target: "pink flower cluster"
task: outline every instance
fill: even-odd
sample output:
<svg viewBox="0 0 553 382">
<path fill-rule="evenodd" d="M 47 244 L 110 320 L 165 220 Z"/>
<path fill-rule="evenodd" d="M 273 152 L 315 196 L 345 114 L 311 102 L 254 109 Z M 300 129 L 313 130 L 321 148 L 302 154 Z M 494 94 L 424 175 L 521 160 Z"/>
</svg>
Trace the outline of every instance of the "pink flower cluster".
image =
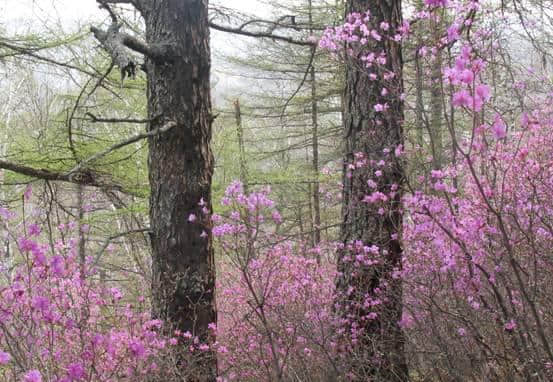
<svg viewBox="0 0 553 382">
<path fill-rule="evenodd" d="M 401 275 L 405 284 L 405 305 L 409 310 L 401 324 L 406 328 L 424 331 L 427 320 L 437 320 L 443 317 L 444 323 L 439 330 L 450 330 L 444 336 L 452 336 L 455 331 L 465 338 L 463 342 L 449 341 L 448 346 L 456 348 L 458 352 L 471 347 L 479 348 L 481 341 L 498 346 L 506 341 L 515 348 L 523 345 L 512 333 L 534 343 L 535 347 L 530 354 L 515 349 L 514 353 L 521 361 L 527 358 L 551 360 L 548 351 L 553 327 L 547 313 L 552 307 L 548 296 L 553 292 L 550 276 L 553 269 L 553 259 L 550 254 L 553 247 L 553 139 L 553 105 L 550 101 L 540 110 L 524 116 L 518 130 L 505 140 L 490 140 L 486 130 L 477 125 L 473 128 L 472 151 L 467 151 L 457 165 L 431 173 L 435 184 L 446 189 L 444 193 L 428 193 L 418 192 L 405 198 L 405 208 L 409 215 L 405 228 L 405 256 Z M 495 138 L 504 138 L 505 122 L 496 117 L 494 124 L 502 124 L 488 132 Z M 498 353 L 514 351 L 498 347 L 492 350 Z M 457 182 L 462 193 L 450 185 Z M 455 308 L 449 307 L 454 302 Z"/>
<path fill-rule="evenodd" d="M 316 364 L 324 373 L 325 361 L 325 352 L 332 352 L 336 345 L 333 341 L 333 318 L 331 302 L 333 298 L 335 265 L 327 259 L 318 264 L 314 256 L 326 252 L 332 253 L 333 248 L 320 247 L 308 250 L 300 243 L 284 239 L 271 232 L 272 227 L 281 223 L 281 218 L 274 206 L 267 189 L 244 195 L 241 184 L 235 182 L 228 187 L 223 204 L 231 209 L 225 218 L 219 216 L 214 232 L 225 255 L 218 266 L 218 305 L 219 315 L 217 348 L 223 372 L 220 380 L 268 380 L 275 375 L 298 375 L 314 371 Z M 305 370 L 304 364 L 311 364 L 309 370 Z"/>
<path fill-rule="evenodd" d="M 464 107 L 474 111 L 480 111 L 485 102 L 489 100 L 491 91 L 489 86 L 478 81 L 478 75 L 485 67 L 484 62 L 480 59 L 474 59 L 472 56 L 471 46 L 466 45 L 462 47 L 460 55 L 457 58 L 453 67 L 444 69 L 444 77 L 447 82 L 455 86 L 459 89 L 453 94 L 452 101 L 453 106 Z"/>
<path fill-rule="evenodd" d="M 151 319 L 148 307 L 140 302 L 134 306 L 122 302 L 123 294 L 119 289 L 99 280 L 95 270 L 88 264 L 81 265 L 77 260 L 76 240 L 55 243 L 55 253 L 50 253 L 49 246 L 40 243 L 37 236 L 41 230 L 36 227 L 27 230 L 29 236 L 21 236 L 18 241 L 21 263 L 9 271 L 2 271 L 5 278 L 0 287 L 0 377 L 17 376 L 18 380 L 26 382 L 118 381 L 124 378 L 139 380 L 148 374 L 158 373 L 160 359 L 169 351 L 173 342 L 160 333 L 161 321 Z"/>
</svg>

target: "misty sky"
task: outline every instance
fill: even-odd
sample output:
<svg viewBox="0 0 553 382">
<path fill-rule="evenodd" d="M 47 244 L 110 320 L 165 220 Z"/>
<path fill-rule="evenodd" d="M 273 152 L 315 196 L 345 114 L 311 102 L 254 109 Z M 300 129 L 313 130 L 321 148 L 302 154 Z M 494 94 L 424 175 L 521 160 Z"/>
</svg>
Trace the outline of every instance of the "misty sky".
<svg viewBox="0 0 553 382">
<path fill-rule="evenodd" d="M 96 0 L 0 0 L 0 27 L 10 33 L 20 33 L 39 32 L 43 35 L 44 31 L 61 29 L 65 32 L 72 32 L 108 19 L 106 12 L 99 9 Z M 239 50 L 244 47 L 244 43 L 247 39 L 212 30 L 213 78 L 217 86 L 215 97 L 221 98 L 228 89 L 240 87 L 239 80 L 231 77 L 220 71 L 222 63 L 217 54 L 221 52 L 227 53 Z M 212 4 L 218 3 L 241 12 L 257 15 L 261 17 L 269 18 L 266 9 L 255 0 L 221 0 L 217 2 L 212 0 Z"/>
</svg>

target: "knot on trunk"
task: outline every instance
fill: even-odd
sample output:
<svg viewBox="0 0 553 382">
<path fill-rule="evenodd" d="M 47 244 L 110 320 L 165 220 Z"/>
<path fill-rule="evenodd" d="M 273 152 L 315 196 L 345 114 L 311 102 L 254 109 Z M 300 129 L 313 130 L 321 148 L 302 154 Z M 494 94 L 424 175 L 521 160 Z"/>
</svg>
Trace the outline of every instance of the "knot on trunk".
<svg viewBox="0 0 553 382">
<path fill-rule="evenodd" d="M 91 27 L 91 31 L 109 54 L 114 64 L 120 68 L 122 81 L 126 77 L 130 77 L 135 78 L 137 65 L 124 43 L 126 36 L 122 33 L 119 32 L 122 25 L 114 21 L 106 31 L 103 31 L 95 27 Z"/>
</svg>

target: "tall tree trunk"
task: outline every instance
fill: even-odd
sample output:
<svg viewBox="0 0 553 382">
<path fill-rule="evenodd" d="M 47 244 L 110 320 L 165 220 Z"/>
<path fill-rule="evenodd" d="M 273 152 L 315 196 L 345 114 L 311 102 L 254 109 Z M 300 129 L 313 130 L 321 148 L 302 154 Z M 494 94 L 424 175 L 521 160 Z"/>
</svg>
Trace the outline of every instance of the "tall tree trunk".
<svg viewBox="0 0 553 382">
<path fill-rule="evenodd" d="M 348 370 L 357 380 L 394 381 L 408 381 L 408 375 L 404 352 L 404 337 L 398 324 L 402 314 L 402 282 L 393 276 L 395 270 L 401 269 L 402 249 L 400 244 L 402 220 L 400 204 L 401 196 L 401 185 L 404 179 L 404 171 L 400 160 L 394 157 L 394 148 L 403 144 L 403 104 L 400 95 L 403 91 L 401 45 L 389 39 L 383 37 L 380 42 L 374 41 L 370 49 L 376 52 L 385 52 L 387 59 L 385 69 L 395 74 L 394 79 L 385 82 L 380 76 L 376 81 L 370 79 L 362 61 L 356 58 L 350 58 L 347 63 L 344 122 L 346 149 L 343 201 L 343 224 L 341 232 L 344 249 L 339 252 L 339 266 L 340 276 L 337 281 L 338 290 L 342 293 L 338 303 L 349 333 L 353 330 L 360 335 L 357 340 L 351 342 Z M 347 0 L 347 13 L 371 11 L 371 25 L 378 27 L 384 22 L 390 25 L 389 35 L 393 36 L 402 24 L 401 0 Z M 360 265 L 348 259 L 359 252 L 358 240 L 366 246 L 375 246 L 379 247 L 378 262 L 372 265 Z M 383 205 L 362 202 L 364 196 L 378 190 L 386 195 L 393 195 L 387 202 L 384 213 L 378 209 Z M 359 152 L 367 161 L 367 166 L 353 171 L 348 177 L 348 164 L 353 163 Z M 381 113 L 374 111 L 375 104 L 388 104 L 388 110 Z M 376 190 L 368 189 L 367 182 L 371 178 L 376 184 Z M 384 166 L 376 165 L 382 158 L 387 162 Z M 389 95 L 381 93 L 384 86 L 390 91 Z M 367 304 L 372 299 L 381 303 Z M 379 177 L 375 174 L 377 170 L 383 172 Z"/>
<path fill-rule="evenodd" d="M 443 129 L 443 111 L 442 76 L 442 68 L 443 64 L 442 57 L 442 52 L 440 49 L 437 53 L 435 60 L 432 64 L 431 73 L 430 105 L 431 109 L 430 126 L 430 134 L 433 151 L 433 165 L 434 169 L 439 169 L 443 166 L 444 156 Z M 435 24 L 432 32 L 437 40 L 438 39 L 443 29 L 443 22 L 440 21 Z"/>
<path fill-rule="evenodd" d="M 242 117 L 240 103 L 239 98 L 234 101 L 235 114 L 235 118 L 237 126 L 237 130 L 239 150 L 240 180 L 242 183 L 245 194 L 249 194 L 249 188 L 247 176 L 247 170 L 245 150 L 243 135 Z"/>
<path fill-rule="evenodd" d="M 215 271 L 210 218 L 201 212 L 200 199 L 204 201 L 207 208 L 211 210 L 211 187 L 213 168 L 213 159 L 210 147 L 212 124 L 210 89 L 210 56 L 207 0 L 150 0 L 144 12 L 147 44 L 160 45 L 170 42 L 173 50 L 171 59 L 162 62 L 149 58 L 146 63 L 148 78 L 148 115 L 152 121 L 149 125 L 150 130 L 160 128 L 168 121 L 176 122 L 177 126 L 164 134 L 151 137 L 149 143 L 150 216 L 153 269 L 154 313 L 174 325 L 176 329 L 190 332 L 204 342 L 208 337 L 208 324 L 216 322 L 215 285 Z M 205 381 L 215 381 L 217 369 L 215 356 L 211 355 L 205 358 L 201 365 L 201 372 L 194 376 L 192 380 Z M 189 219 L 191 214 L 196 216 L 197 220 Z"/>
<path fill-rule="evenodd" d="M 313 224 L 314 228 L 313 233 L 313 244 L 318 245 L 321 240 L 321 236 L 320 229 L 321 225 L 320 204 L 319 164 L 318 117 L 318 106 L 316 80 L 315 58 L 313 56 L 312 64 L 310 70 L 311 96 L 312 135 L 312 163 L 313 175 L 315 179 L 312 190 L 314 219 Z M 312 0 L 309 0 L 309 20 L 310 34 L 313 34 L 313 7 Z M 316 55 L 316 46 L 311 46 L 311 55 Z M 317 255 L 318 262 L 320 260 L 319 254 Z"/>
</svg>

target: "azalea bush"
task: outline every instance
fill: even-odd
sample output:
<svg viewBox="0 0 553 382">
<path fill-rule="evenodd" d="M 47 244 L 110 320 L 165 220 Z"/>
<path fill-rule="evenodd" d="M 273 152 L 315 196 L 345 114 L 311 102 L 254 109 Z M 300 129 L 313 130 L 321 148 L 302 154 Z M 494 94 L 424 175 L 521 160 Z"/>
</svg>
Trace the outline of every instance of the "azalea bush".
<svg viewBox="0 0 553 382">
<path fill-rule="evenodd" d="M 553 291 L 551 282 L 553 237 L 552 222 L 553 196 L 552 105 L 547 101 L 539 110 L 521 116 L 520 122 L 508 129 L 506 122 L 497 116 L 487 124 L 475 124 L 471 137 L 459 150 L 462 155 L 458 163 L 445 169 L 432 171 L 430 192 L 415 192 L 406 199 L 405 209 L 409 212 L 405 235 L 406 248 L 403 277 L 407 286 L 405 326 L 413 333 L 413 353 L 440 354 L 426 357 L 423 368 L 443 368 L 445 375 L 464 377 L 478 375 L 495 380 L 526 380 L 531 378 L 551 379 L 553 360 L 551 339 L 553 334 L 551 295 Z"/>
<path fill-rule="evenodd" d="M 78 239 L 59 240 L 52 247 L 41 240 L 41 228 L 35 224 L 7 224 L 16 218 L 14 214 L 2 209 L 2 226 L 4 233 L 17 239 L 18 251 L 5 261 L 1 269 L 0 297 L 0 379 L 8 381 L 45 382 L 145 380 L 146 377 L 162 381 L 183 380 L 207 348 L 189 333 L 167 333 L 162 322 L 151 317 L 149 303 L 142 297 L 134 301 L 125 301 L 124 293 L 116 286 L 100 278 L 98 271 L 91 264 L 92 260 L 88 258 L 83 262 L 78 252 Z M 66 237 L 77 236 L 75 229 L 78 224 L 60 227 Z M 173 365 L 177 356 L 189 363 L 187 368 L 180 370 Z"/>
<path fill-rule="evenodd" d="M 225 217 L 213 216 L 216 225 L 213 232 L 223 255 L 219 265 L 218 290 L 218 305 L 219 313 L 218 336 L 220 360 L 220 371 L 222 379 L 243 381 L 294 380 L 316 381 L 333 372 L 336 347 L 334 340 L 334 321 L 332 307 L 335 268 L 332 245 L 322 245 L 316 248 L 310 248 L 301 242 L 285 238 L 275 233 L 275 227 L 283 222 L 266 188 L 246 195 L 240 183 L 236 182 L 229 186 L 222 202 L 230 211 Z"/>
<path fill-rule="evenodd" d="M 429 1 L 396 31 L 384 23 L 374 26 L 369 12 L 349 14 L 344 25 L 328 29 L 319 44 L 341 60 L 354 59 L 369 78 L 383 84 L 382 96 L 401 97 L 408 105 L 410 95 L 384 85 L 395 76 L 384 67 L 388 59 L 383 53 L 371 50 L 371 41 L 387 40 L 404 45 L 415 42 L 414 30 L 422 25 L 441 25 L 443 33 L 433 38 L 417 38 L 416 59 L 424 58 L 430 67 L 438 65 L 440 78 L 429 77 L 426 86 L 439 88 L 444 108 L 439 120 L 449 133 L 447 154 L 451 161 L 402 186 L 406 195 L 403 201 L 404 231 L 400 232 L 404 254 L 403 265 L 390 275 L 403 283 L 403 315 L 399 323 L 405 334 L 411 375 L 416 380 L 550 380 L 553 367 L 551 345 L 551 260 L 549 255 L 553 247 L 551 217 L 553 202 L 551 197 L 553 153 L 551 149 L 552 105 L 546 87 L 526 98 L 522 91 L 539 82 L 542 87 L 550 80 L 533 69 L 509 68 L 507 86 L 513 97 L 501 105 L 510 111 L 501 111 L 493 94 L 505 90 L 497 85 L 498 76 L 488 68 L 488 63 L 502 44 L 486 25 L 485 17 L 494 13 L 493 5 L 472 1 Z M 384 215 L 393 208 L 394 185 L 379 186 L 382 168 L 394 164 L 391 154 L 395 149 L 397 158 L 414 158 L 423 147 L 386 147 L 379 153 L 354 153 L 354 160 L 346 165 L 346 177 L 357 171 L 366 172 L 367 192 L 362 202 L 371 204 L 379 214 Z M 370 243 L 343 243 L 353 255 L 343 258 L 356 271 L 382 263 L 387 255 Z M 351 284 L 348 293 L 360 295 L 353 300 L 355 311 L 370 321 L 386 310 L 386 301 Z M 345 317 L 346 349 L 364 334 L 358 328 L 350 328 Z M 375 124 L 388 116 L 388 103 L 373 104 Z M 353 349 L 349 352 L 356 362 L 378 363 L 377 359 L 365 359 Z M 449 54 L 448 61 L 441 61 L 445 51 Z M 372 377 L 349 375 L 356 380 Z M 381 280 L 385 286 L 391 280 Z"/>
<path fill-rule="evenodd" d="M 374 287 L 354 283 L 336 286 L 338 280 L 381 269 L 389 254 L 384 245 L 360 241 L 319 244 L 315 249 L 299 238 L 279 233 L 284 222 L 266 188 L 246 193 L 239 182 L 231 183 L 222 200 L 224 214 L 211 216 L 218 258 L 217 299 L 219 321 L 210 325 L 212 336 L 209 343 L 202 343 L 191 333 L 172 332 L 167 323 L 151 318 L 148 298 L 126 299 L 119 285 L 102 280 L 91 259 L 80 257 L 77 226 L 61 227 L 63 240 L 44 240 L 37 224 L 12 224 L 14 213 L 0 209 L 3 232 L 17 242 L 17 251 L 2 264 L 0 287 L 0 378 L 12 381 L 58 381 L 185 380 L 207 355 L 218 354 L 219 381 L 267 381 L 378 380 L 379 356 L 356 345 L 364 343 L 364 336 L 393 328 L 403 331 L 410 374 L 414 381 L 520 381 L 553 379 L 553 254 L 553 103 L 549 97 L 521 98 L 516 110 L 502 111 L 496 104 L 498 89 L 487 64 L 498 44 L 483 19 L 494 12 L 475 1 L 428 0 L 394 31 L 387 22 L 373 25 L 370 12 L 349 14 L 344 25 L 328 29 L 318 44 L 342 61 L 355 58 L 370 79 L 384 84 L 379 92 L 390 100 L 369 106 L 377 127 L 387 118 L 391 103 L 399 99 L 408 105 L 412 95 L 394 86 L 396 74 L 384 68 L 389 57 L 370 49 L 372 40 L 407 45 L 413 42 L 415 27 L 443 22 L 439 35 L 417 41 L 416 56 L 433 65 L 440 61 L 439 75 L 427 85 L 439 85 L 443 100 L 443 123 L 450 135 L 444 151 L 451 159 L 416 178 L 386 185 L 382 180 L 384 171 L 417 155 L 421 147 L 407 143 L 372 153 L 352 153 L 353 161 L 344 165 L 346 178 L 363 171 L 364 196 L 356 201 L 380 216 L 397 212 L 400 203 L 404 226 L 389 236 L 402 245 L 403 262 Z M 389 313 L 390 300 L 399 301 L 403 314 Z M 352 363 L 366 365 L 366 375 L 350 372 Z M 404 286 L 396 297 L 385 293 L 391 284 Z M 516 80 L 513 73 L 512 88 L 523 89 L 526 85 Z M 199 201 L 201 213 L 211 215 L 203 199 Z M 189 215 L 187 224 L 199 224 L 197 215 Z M 338 265 L 335 260 L 337 252 L 346 253 Z M 438 61 L 441 53 L 447 51 L 447 60 Z"/>
</svg>

